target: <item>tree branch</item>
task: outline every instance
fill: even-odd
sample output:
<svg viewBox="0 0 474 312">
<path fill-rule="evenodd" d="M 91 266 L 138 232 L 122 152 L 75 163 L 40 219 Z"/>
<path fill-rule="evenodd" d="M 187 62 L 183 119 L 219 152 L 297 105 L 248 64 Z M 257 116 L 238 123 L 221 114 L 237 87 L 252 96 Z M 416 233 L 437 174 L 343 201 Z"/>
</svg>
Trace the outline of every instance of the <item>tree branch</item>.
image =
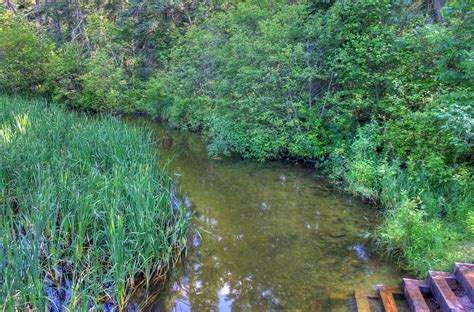
<svg viewBox="0 0 474 312">
<path fill-rule="evenodd" d="M 17 9 L 15 5 L 10 1 L 12 0 L 4 0 L 4 6 L 10 9 L 15 13 L 13 14 L 17 14 Z"/>
</svg>

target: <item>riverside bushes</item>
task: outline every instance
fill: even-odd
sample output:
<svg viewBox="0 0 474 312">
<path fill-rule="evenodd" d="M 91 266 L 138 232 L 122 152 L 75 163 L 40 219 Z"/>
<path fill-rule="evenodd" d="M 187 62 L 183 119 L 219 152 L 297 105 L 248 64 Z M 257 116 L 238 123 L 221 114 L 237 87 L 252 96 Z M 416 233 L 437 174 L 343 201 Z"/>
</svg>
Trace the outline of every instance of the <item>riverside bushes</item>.
<svg viewBox="0 0 474 312">
<path fill-rule="evenodd" d="M 27 21 L 23 19 L 15 18 L 3 11 L 3 7 L 0 7 L 0 88 L 17 92 L 36 92 L 46 78 L 47 67 L 50 63 L 54 45 L 46 39 L 43 33 L 35 30 L 33 26 Z"/>
<path fill-rule="evenodd" d="M 37 29 L 22 16 L 16 16 L 0 7 L 0 90 L 12 91 L 23 93 L 38 93 L 64 103 L 68 106 L 84 110 L 129 112 L 138 110 L 142 111 L 140 85 L 136 80 L 124 67 L 133 68 L 135 60 L 126 54 L 131 52 L 125 48 L 126 42 L 117 42 L 113 39 L 118 36 L 118 31 L 111 22 L 101 16 L 101 12 L 96 12 L 89 17 L 87 44 L 74 41 L 59 45 L 49 38 L 44 32 Z"/>
<path fill-rule="evenodd" d="M 157 165 L 157 156 L 150 137 L 143 130 L 129 127 L 111 117 L 88 117 L 62 111 L 43 100 L 34 100 L 11 96 L 0 96 L 0 187 L 1 191 L 0 212 L 0 307 L 5 310 L 21 310 L 32 309 L 57 311 L 65 309 L 73 311 L 117 307 L 121 309 L 127 305 L 137 287 L 148 287 L 153 279 L 164 273 L 185 245 L 186 219 L 181 209 L 171 207 L 170 180 Z"/>
</svg>

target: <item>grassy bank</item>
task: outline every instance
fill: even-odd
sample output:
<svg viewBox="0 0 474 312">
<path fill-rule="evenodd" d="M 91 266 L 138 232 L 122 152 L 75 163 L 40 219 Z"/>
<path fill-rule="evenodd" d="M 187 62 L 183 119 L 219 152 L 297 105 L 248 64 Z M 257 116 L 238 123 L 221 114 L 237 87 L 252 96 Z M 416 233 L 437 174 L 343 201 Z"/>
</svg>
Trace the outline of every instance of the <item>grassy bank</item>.
<svg viewBox="0 0 474 312">
<path fill-rule="evenodd" d="M 381 129 L 373 124 L 359 130 L 357 138 L 340 161 L 330 161 L 326 168 L 334 182 L 348 191 L 383 207 L 385 216 L 383 223 L 378 227 L 373 237 L 381 253 L 393 258 L 401 267 L 414 272 L 424 279 L 428 270 L 438 270 L 451 271 L 454 262 L 474 262 L 474 249 L 472 243 L 474 239 L 474 190 L 472 186 L 472 168 L 467 163 L 447 164 L 443 162 L 441 156 L 432 154 L 426 159 L 393 160 L 383 156 L 377 150 L 380 143 Z M 414 144 L 413 148 L 420 147 Z"/>
<path fill-rule="evenodd" d="M 125 307 L 138 283 L 146 284 L 165 270 L 185 245 L 186 220 L 182 210 L 173 213 L 170 194 L 170 180 L 157 165 L 157 156 L 150 139 L 143 130 L 129 127 L 111 117 L 88 117 L 64 112 L 42 100 L 21 98 L 12 96 L 0 96 L 0 181 L 1 197 L 0 224 L 0 306 L 2 310 L 25 310 L 28 305 L 36 310 L 46 310 L 61 305 L 71 310 L 87 310 L 94 306 L 100 310 L 102 305 Z"/>
</svg>

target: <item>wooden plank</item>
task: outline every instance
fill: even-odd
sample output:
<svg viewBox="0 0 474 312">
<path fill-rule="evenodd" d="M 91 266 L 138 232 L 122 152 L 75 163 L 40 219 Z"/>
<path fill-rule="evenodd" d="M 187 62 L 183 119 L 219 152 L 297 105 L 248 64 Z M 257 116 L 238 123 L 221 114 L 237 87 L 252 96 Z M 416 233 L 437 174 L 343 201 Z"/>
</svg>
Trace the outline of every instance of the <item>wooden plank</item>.
<svg viewBox="0 0 474 312">
<path fill-rule="evenodd" d="M 404 292 L 398 287 L 385 287 L 385 289 L 394 295 L 404 295 Z"/>
<path fill-rule="evenodd" d="M 474 264 L 462 263 L 455 263 L 454 268 L 454 274 L 458 282 L 463 288 L 466 292 L 470 300 L 474 303 Z"/>
<path fill-rule="evenodd" d="M 403 286 L 405 297 L 410 307 L 412 312 L 431 312 L 423 296 L 422 291 L 426 291 L 423 289 L 429 289 L 429 288 L 426 282 L 412 279 L 408 279 L 404 278 L 403 281 Z"/>
<path fill-rule="evenodd" d="M 398 308 L 395 300 L 393 295 L 393 291 L 399 292 L 400 291 L 396 288 L 386 288 L 382 286 L 378 288 L 379 294 L 383 305 L 386 312 L 398 312 Z"/>
<path fill-rule="evenodd" d="M 438 272 L 430 271 L 428 274 L 428 283 L 431 289 L 443 312 L 461 312 L 465 311 L 463 306 L 448 284 L 447 279 L 454 279 L 454 275 L 450 273 L 442 272 Z"/>
<path fill-rule="evenodd" d="M 358 312 L 370 312 L 370 306 L 367 292 L 365 292 L 359 289 L 357 289 L 354 291 L 354 295 Z"/>
</svg>

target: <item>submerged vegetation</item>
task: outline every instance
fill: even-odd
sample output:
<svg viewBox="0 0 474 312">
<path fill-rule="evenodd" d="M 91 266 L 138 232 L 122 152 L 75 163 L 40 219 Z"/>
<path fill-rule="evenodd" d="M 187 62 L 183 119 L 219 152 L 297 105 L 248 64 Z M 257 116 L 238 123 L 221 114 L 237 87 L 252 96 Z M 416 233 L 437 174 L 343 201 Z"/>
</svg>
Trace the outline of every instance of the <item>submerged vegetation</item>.
<svg viewBox="0 0 474 312">
<path fill-rule="evenodd" d="M 104 309 L 127 306 L 137 287 L 146 287 L 163 273 L 184 248 L 187 222 L 182 210 L 171 205 L 170 180 L 157 165 L 157 156 L 150 139 L 142 129 L 129 127 L 111 117 L 88 117 L 65 112 L 43 100 L 35 100 L 12 96 L 0 96 L 0 187 L 1 191 L 0 214 L 0 307 L 4 310 L 24 310 L 28 307 L 40 310 L 60 311 L 64 309 L 86 311 L 93 307 Z"/>
<path fill-rule="evenodd" d="M 454 261 L 473 261 L 472 251 L 458 248 L 474 240 L 474 190 L 472 181 L 473 73 L 472 57 L 474 21 L 470 1 L 411 0 L 407 1 L 374 0 L 298 1 L 141 1 L 51 2 L 32 4 L 21 0 L 14 15 L 15 1 L 8 0 L 9 8 L 0 13 L 0 87 L 13 92 L 38 93 L 75 108 L 100 111 L 143 111 L 167 119 L 180 128 L 202 131 L 209 137 L 209 153 L 213 155 L 233 153 L 256 159 L 296 158 L 312 162 L 342 187 L 385 207 L 385 219 L 373 236 L 381 251 L 393 257 L 404 267 L 421 275 L 430 269 L 449 269 Z"/>
</svg>

